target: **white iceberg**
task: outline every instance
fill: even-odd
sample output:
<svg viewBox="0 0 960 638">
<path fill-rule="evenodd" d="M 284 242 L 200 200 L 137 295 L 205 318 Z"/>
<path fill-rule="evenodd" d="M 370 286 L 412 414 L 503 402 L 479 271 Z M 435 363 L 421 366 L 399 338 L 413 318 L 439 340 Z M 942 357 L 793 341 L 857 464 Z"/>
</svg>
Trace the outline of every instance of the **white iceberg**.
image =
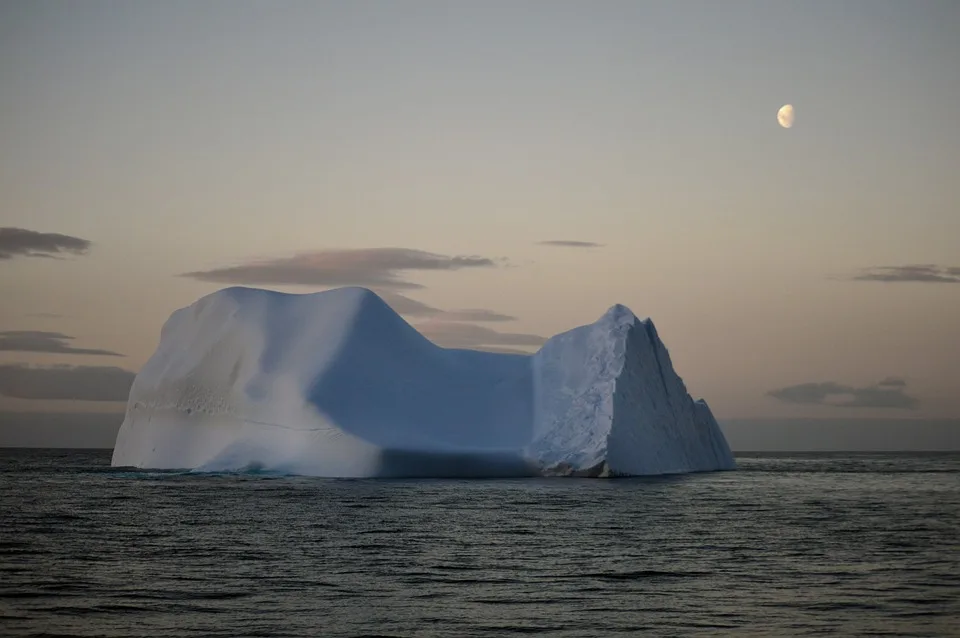
<svg viewBox="0 0 960 638">
<path fill-rule="evenodd" d="M 165 323 L 157 350 L 136 376 L 112 457 L 112 466 L 210 471 L 262 470 L 327 477 L 474 476 L 576 475 L 585 476 L 648 475 L 732 469 L 735 464 L 725 439 L 707 404 L 691 399 L 650 319 L 640 320 L 625 306 L 615 305 L 596 322 L 552 337 L 534 356 L 442 348 L 427 340 L 374 293 L 362 288 L 344 288 L 301 296 L 236 286 L 213 293 L 176 312 Z"/>
</svg>

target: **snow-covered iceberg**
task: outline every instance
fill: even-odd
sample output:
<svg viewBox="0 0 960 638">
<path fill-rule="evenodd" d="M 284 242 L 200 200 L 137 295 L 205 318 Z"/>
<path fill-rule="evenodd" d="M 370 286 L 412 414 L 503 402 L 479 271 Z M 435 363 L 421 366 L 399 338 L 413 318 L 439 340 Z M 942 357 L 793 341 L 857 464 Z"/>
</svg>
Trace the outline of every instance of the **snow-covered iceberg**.
<svg viewBox="0 0 960 638">
<path fill-rule="evenodd" d="M 362 288 L 344 288 L 301 296 L 236 286 L 213 293 L 174 313 L 163 327 L 158 349 L 136 376 L 113 454 L 113 466 L 211 471 L 262 470 L 331 477 L 582 475 L 586 476 L 645 475 L 728 469 L 735 467 L 728 445 L 707 404 L 691 399 L 650 319 L 640 320 L 625 306 L 613 306 L 596 322 L 552 337 L 534 356 L 442 348 L 427 340 L 374 293 Z"/>
</svg>

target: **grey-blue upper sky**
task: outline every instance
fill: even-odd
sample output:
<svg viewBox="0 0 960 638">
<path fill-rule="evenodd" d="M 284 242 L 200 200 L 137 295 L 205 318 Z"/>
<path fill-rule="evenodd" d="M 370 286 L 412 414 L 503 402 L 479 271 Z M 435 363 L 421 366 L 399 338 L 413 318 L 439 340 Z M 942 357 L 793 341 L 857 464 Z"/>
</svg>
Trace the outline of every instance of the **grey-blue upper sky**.
<svg viewBox="0 0 960 638">
<path fill-rule="evenodd" d="M 951 0 L 735 1 L 281 1 L 0 2 L 0 226 L 67 235 L 92 242 L 83 254 L 33 260 L 19 243 L 0 264 L 0 331 L 33 331 L 31 343 L 56 343 L 61 350 L 0 351 L 5 377 L 21 379 L 20 363 L 139 367 L 156 345 L 160 325 L 173 310 L 230 281 L 301 291 L 364 281 L 412 282 L 411 299 L 393 298 L 437 340 L 500 347 L 508 340 L 466 324 L 478 317 L 504 335 L 548 335 L 594 319 L 615 302 L 654 318 L 691 390 L 706 397 L 721 416 L 875 415 L 912 405 L 919 415 L 958 416 L 960 292 L 949 269 L 960 267 L 960 128 L 954 121 L 960 98 L 960 4 Z M 480 255 L 484 267 L 435 266 L 423 266 L 427 255 Z M 124 353 L 125 362 L 68 352 L 55 335 L 69 335 L 73 349 Z M 794 128 L 779 129 L 774 114 L 786 102 L 797 107 Z M 19 410 L 39 403 L 7 396 Z M 878 386 L 887 377 L 903 378 L 904 386 Z"/>
</svg>

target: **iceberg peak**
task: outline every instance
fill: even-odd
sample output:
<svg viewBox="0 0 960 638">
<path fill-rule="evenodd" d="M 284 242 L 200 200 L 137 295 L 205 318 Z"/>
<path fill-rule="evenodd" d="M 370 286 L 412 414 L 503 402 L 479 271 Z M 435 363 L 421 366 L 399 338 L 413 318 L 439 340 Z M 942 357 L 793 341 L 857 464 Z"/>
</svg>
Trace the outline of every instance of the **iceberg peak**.
<svg viewBox="0 0 960 638">
<path fill-rule="evenodd" d="M 612 323 L 617 326 L 628 325 L 635 323 L 640 320 L 627 306 L 620 304 L 613 304 L 604 314 L 600 320 Z"/>
<path fill-rule="evenodd" d="M 233 286 L 211 294 L 174 313 L 164 325 L 157 350 L 136 376 L 114 450 L 113 466 L 221 471 L 258 467 L 274 471 L 331 477 L 410 476 L 640 475 L 727 469 L 734 467 L 728 446 L 706 403 L 690 398 L 649 318 L 641 321 L 625 305 L 613 305 L 594 323 L 551 337 L 535 355 L 521 356 L 442 348 L 427 340 L 369 288 L 350 287 L 309 294 L 292 294 Z"/>
</svg>

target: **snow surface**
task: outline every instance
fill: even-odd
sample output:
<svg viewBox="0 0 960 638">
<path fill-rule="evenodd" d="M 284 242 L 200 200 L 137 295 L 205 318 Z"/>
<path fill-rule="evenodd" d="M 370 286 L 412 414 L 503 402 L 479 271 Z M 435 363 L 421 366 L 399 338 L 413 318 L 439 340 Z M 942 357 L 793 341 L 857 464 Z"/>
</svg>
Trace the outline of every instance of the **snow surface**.
<svg viewBox="0 0 960 638">
<path fill-rule="evenodd" d="M 174 313 L 163 327 L 159 348 L 136 376 L 114 450 L 113 466 L 210 471 L 259 470 L 330 477 L 587 475 L 643 475 L 731 469 L 735 466 L 723 435 L 705 402 L 691 399 L 650 319 L 640 320 L 625 306 L 615 305 L 596 322 L 552 337 L 535 356 L 440 348 L 425 338 L 371 291 L 361 288 L 344 288 L 301 296 L 236 286 L 213 293 Z"/>
</svg>

